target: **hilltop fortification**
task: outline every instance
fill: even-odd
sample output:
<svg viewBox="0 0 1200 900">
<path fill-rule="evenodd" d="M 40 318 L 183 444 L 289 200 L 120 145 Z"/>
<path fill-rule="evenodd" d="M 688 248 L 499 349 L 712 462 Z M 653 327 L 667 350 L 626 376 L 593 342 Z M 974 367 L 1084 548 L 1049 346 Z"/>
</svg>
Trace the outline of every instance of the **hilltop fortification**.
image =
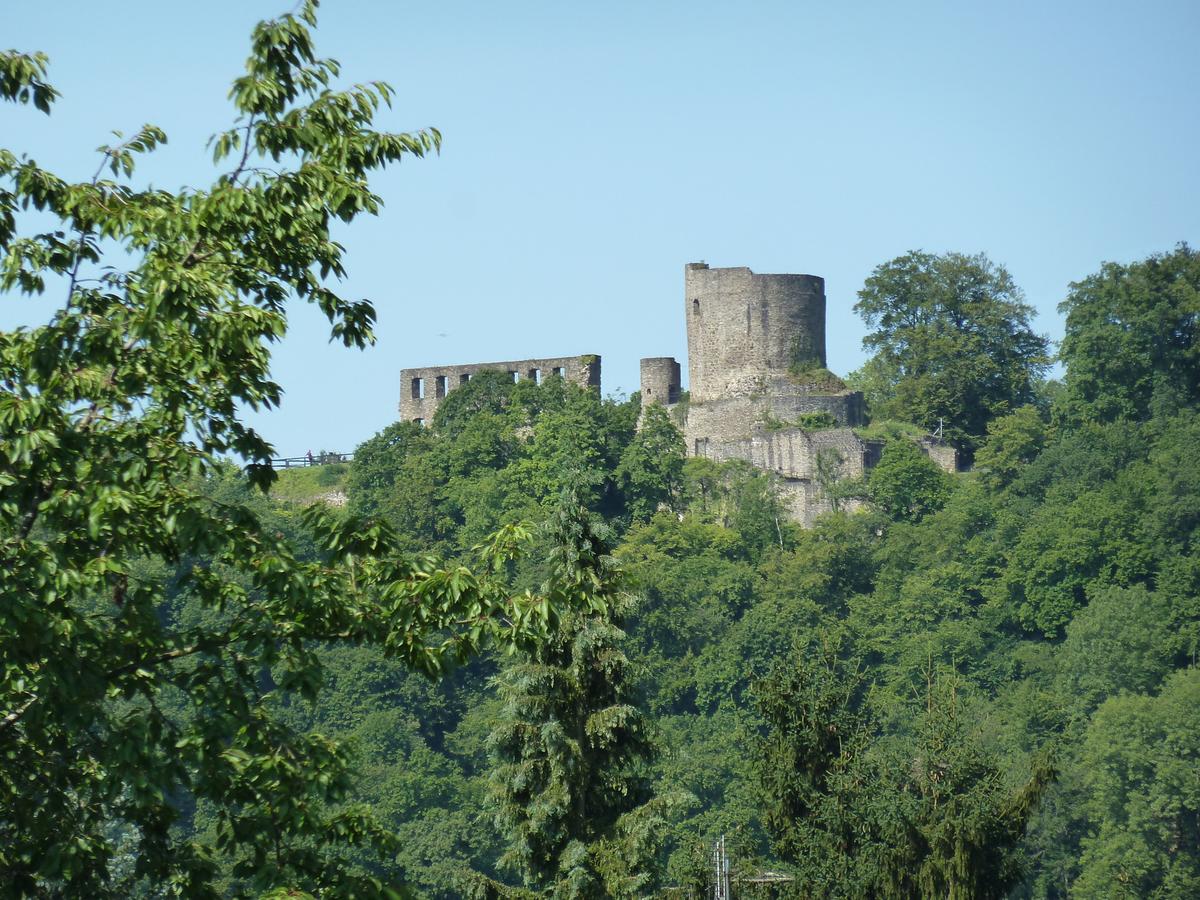
<svg viewBox="0 0 1200 900">
<path fill-rule="evenodd" d="M 672 410 L 683 427 L 688 454 L 718 461 L 741 459 L 775 475 L 783 499 L 796 519 L 806 525 L 831 506 L 826 489 L 837 480 L 864 475 L 878 460 L 883 444 L 859 437 L 854 429 L 865 422 L 863 395 L 850 389 L 826 368 L 826 302 L 824 278 L 801 274 L 758 274 L 745 267 L 713 268 L 702 262 L 685 266 L 684 303 L 688 357 L 689 393 L 683 395 L 680 363 L 671 357 L 646 357 L 640 363 L 642 405 L 660 404 Z M 428 424 L 447 393 L 483 370 L 498 370 L 516 381 L 557 375 L 594 390 L 600 390 L 600 356 L 586 355 L 401 370 L 400 419 Z M 957 463 L 953 449 L 926 440 L 921 447 L 942 467 L 952 471 Z"/>
<path fill-rule="evenodd" d="M 801 274 L 758 274 L 745 267 L 712 268 L 701 262 L 685 266 L 685 309 L 690 397 L 684 406 L 663 390 L 664 374 L 680 367 L 672 358 L 650 358 L 642 361 L 642 402 L 677 408 L 689 454 L 716 460 L 742 459 L 776 475 L 783 499 L 796 519 L 806 524 L 831 506 L 825 490 L 833 481 L 863 475 L 878 460 L 883 444 L 858 437 L 853 428 L 865 422 L 862 393 L 850 390 L 826 368 L 826 300 L 823 278 Z M 953 468 L 953 453 L 932 445 L 925 448 L 944 467 Z"/>
</svg>

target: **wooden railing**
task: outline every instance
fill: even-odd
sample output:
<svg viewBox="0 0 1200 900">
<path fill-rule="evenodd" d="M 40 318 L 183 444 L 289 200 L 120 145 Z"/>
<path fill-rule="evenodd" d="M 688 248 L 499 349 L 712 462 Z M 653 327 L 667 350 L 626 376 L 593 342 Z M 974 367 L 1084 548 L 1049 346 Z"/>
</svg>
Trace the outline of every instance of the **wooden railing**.
<svg viewBox="0 0 1200 900">
<path fill-rule="evenodd" d="M 315 454 L 311 453 L 298 457 L 275 458 L 271 460 L 272 467 L 278 469 L 301 468 L 311 466 L 327 465 L 338 463 L 347 463 L 353 461 L 353 453 L 343 453 L 323 451 Z"/>
</svg>

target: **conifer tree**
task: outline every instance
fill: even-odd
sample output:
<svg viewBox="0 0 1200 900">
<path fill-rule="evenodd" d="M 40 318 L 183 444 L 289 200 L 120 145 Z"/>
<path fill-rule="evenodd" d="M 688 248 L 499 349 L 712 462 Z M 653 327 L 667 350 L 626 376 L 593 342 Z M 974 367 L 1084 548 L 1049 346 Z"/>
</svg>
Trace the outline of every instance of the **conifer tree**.
<svg viewBox="0 0 1200 900">
<path fill-rule="evenodd" d="M 566 615 L 559 630 L 506 668 L 495 682 L 504 705 L 501 720 L 488 738 L 493 764 L 490 798 L 496 826 L 508 845 L 500 865 L 519 874 L 528 892 L 558 898 L 637 896 L 654 885 L 652 860 L 658 849 L 665 801 L 650 801 L 646 764 L 653 753 L 646 717 L 639 705 L 631 665 L 622 648 L 624 634 L 620 626 L 631 601 L 621 590 L 620 578 L 598 529 L 573 499 L 559 509 L 551 526 L 557 551 L 553 564 L 555 583 L 570 585 L 581 596 L 563 599 L 582 611 Z"/>
<path fill-rule="evenodd" d="M 1023 873 L 1020 844 L 1033 811 L 1056 774 L 1049 761 L 1038 761 L 1024 785 L 1010 785 L 997 759 L 983 747 L 956 692 L 957 682 L 931 675 L 923 709 L 910 708 L 906 718 L 916 724 L 914 735 L 887 736 L 869 702 L 869 681 L 836 640 L 817 648 L 799 646 L 756 685 L 756 701 L 768 728 L 759 745 L 759 771 L 766 826 L 777 853 L 797 866 L 797 895 L 803 897 L 998 900 L 1019 883 Z"/>
</svg>

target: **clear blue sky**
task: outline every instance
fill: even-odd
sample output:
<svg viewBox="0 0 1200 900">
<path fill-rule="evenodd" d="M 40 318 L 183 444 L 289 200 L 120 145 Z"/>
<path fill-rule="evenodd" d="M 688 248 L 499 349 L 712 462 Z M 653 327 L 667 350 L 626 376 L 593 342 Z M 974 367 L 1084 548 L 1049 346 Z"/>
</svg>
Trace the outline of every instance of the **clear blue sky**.
<svg viewBox="0 0 1200 900">
<path fill-rule="evenodd" d="M 321 12 L 318 50 L 342 61 L 347 79 L 391 81 L 399 94 L 383 125 L 395 131 L 435 124 L 446 137 L 441 157 L 402 165 L 377 180 L 388 208 L 341 236 L 350 250 L 347 295 L 371 297 L 380 313 L 378 345 L 363 354 L 330 345 L 316 315 L 302 312 L 277 356 L 276 373 L 286 392 L 282 409 L 255 421 L 283 454 L 352 447 L 394 419 L 400 367 L 593 352 L 603 355 L 605 392 L 636 390 L 640 356 L 684 355 L 682 272 L 687 261 L 822 275 L 827 280 L 829 366 L 842 374 L 862 363 L 862 325 L 850 309 L 872 267 L 910 249 L 981 251 L 1008 267 L 1040 313 L 1036 326 L 1055 339 L 1062 334 L 1056 307 L 1070 282 L 1095 271 L 1103 260 L 1130 261 L 1200 236 L 1200 2 L 875 3 L 789 2 L 400 2 L 328 0 Z M 230 120 L 224 94 L 244 59 L 252 24 L 285 8 L 279 0 L 55 2 L 5 4 L 0 45 L 50 53 L 52 80 L 64 95 L 51 118 L 0 107 L 0 145 L 26 152 L 68 177 L 83 178 L 95 167 L 90 151 L 114 128 L 130 131 L 148 120 L 166 128 L 171 142 L 147 170 L 162 187 L 206 183 L 212 174 L 203 142 Z M 0 324 L 29 318 L 6 297 Z"/>
</svg>

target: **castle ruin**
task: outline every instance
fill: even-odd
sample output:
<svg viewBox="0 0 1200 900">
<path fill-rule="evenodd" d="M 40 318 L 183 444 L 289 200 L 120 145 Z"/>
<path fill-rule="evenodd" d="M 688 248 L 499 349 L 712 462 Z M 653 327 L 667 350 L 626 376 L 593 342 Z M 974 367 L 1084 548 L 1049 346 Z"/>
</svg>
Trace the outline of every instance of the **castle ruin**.
<svg viewBox="0 0 1200 900">
<path fill-rule="evenodd" d="M 685 266 L 685 311 L 689 392 L 684 398 L 680 363 L 671 357 L 647 357 L 640 361 L 640 394 L 643 407 L 659 403 L 682 425 L 688 454 L 718 461 L 742 459 L 774 475 L 783 501 L 796 520 L 806 525 L 832 506 L 826 488 L 835 481 L 864 475 L 878 460 L 884 444 L 859 437 L 854 428 L 865 422 L 863 395 L 850 389 L 826 368 L 825 320 L 826 302 L 824 278 L 799 274 L 756 274 L 747 267 L 713 268 L 702 262 Z M 600 384 L 600 356 L 578 356 L 402 370 L 401 420 L 428 423 L 447 393 L 483 370 L 499 370 L 517 380 L 554 374 L 598 391 Z M 958 463 L 954 449 L 925 439 L 921 448 L 944 469 L 953 471 Z"/>
<path fill-rule="evenodd" d="M 881 443 L 860 439 L 852 429 L 865 421 L 862 393 L 849 390 L 826 369 L 824 279 L 813 275 L 757 274 L 745 267 L 713 268 L 699 262 L 685 267 L 685 307 L 689 384 L 689 402 L 678 410 L 689 454 L 718 461 L 741 459 L 776 475 L 782 498 L 794 517 L 806 525 L 831 506 L 820 485 L 824 482 L 863 475 L 879 457 Z M 642 360 L 642 402 L 677 407 L 679 367 L 672 358 Z M 662 374 L 673 367 L 676 383 L 662 386 Z"/>
<path fill-rule="evenodd" d="M 423 425 L 431 423 L 438 407 L 451 390 L 470 381 L 477 374 L 484 371 L 496 371 L 507 374 L 514 382 L 527 379 L 540 383 L 544 377 L 558 376 L 584 387 L 599 391 L 601 382 L 601 361 L 598 355 L 586 354 L 577 356 L 406 369 L 401 371 L 400 419 Z"/>
</svg>

